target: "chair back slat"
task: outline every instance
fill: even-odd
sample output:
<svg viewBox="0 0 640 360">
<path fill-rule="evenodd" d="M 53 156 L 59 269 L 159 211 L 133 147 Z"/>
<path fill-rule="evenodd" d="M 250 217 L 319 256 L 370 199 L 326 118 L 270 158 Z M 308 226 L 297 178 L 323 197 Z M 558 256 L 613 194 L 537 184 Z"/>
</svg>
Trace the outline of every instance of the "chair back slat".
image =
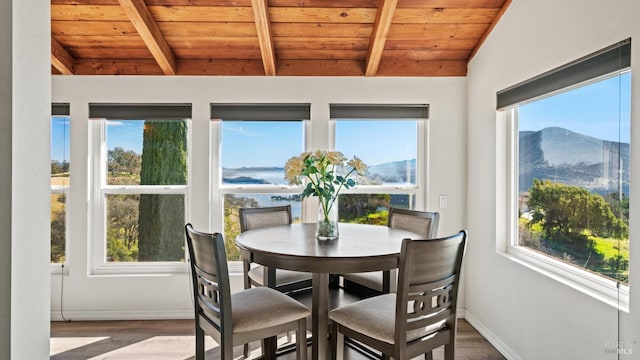
<svg viewBox="0 0 640 360">
<path fill-rule="evenodd" d="M 389 210 L 388 223 L 389 227 L 413 232 L 420 235 L 424 239 L 436 238 L 437 234 L 439 219 L 439 213 L 395 208 L 391 207 Z"/>
<path fill-rule="evenodd" d="M 423 329 L 434 326 L 439 323 L 444 323 L 439 327 L 429 328 L 430 332 L 443 328 L 447 319 L 452 313 L 450 309 L 445 309 L 435 314 L 430 315 L 432 316 L 424 316 L 413 319 L 409 319 L 407 323 L 407 331 L 411 331 L 419 329 Z"/>
<path fill-rule="evenodd" d="M 459 275 L 466 243 L 466 231 L 462 231 L 457 234 L 446 238 L 436 239 L 404 239 L 402 243 L 399 271 L 396 314 L 396 331 L 400 338 L 395 340 L 406 345 L 407 339 L 415 344 L 415 339 L 432 333 L 449 329 L 455 330 L 455 320 Z"/>
<path fill-rule="evenodd" d="M 231 302 L 229 278 L 226 257 L 226 252 L 222 235 L 218 233 L 211 234 L 199 232 L 193 229 L 190 223 L 185 227 L 190 260 L 190 264 L 195 301 L 195 313 L 196 321 L 202 317 L 219 330 L 221 334 L 232 333 Z"/>
<path fill-rule="evenodd" d="M 285 206 L 266 207 L 254 208 L 240 208 L 239 212 L 241 233 L 242 232 L 271 226 L 292 224 L 291 208 L 290 204 Z"/>
<path fill-rule="evenodd" d="M 433 283 L 429 283 L 426 289 L 424 285 L 417 288 L 413 287 L 408 295 L 407 299 L 410 303 L 408 317 L 410 319 L 418 317 L 430 316 L 435 313 L 441 312 L 451 306 L 453 285 L 456 278 L 454 275 L 445 280 Z"/>
<path fill-rule="evenodd" d="M 220 302 L 221 297 L 220 294 L 220 289 L 217 282 L 211 281 L 207 279 L 210 275 L 205 273 L 196 267 L 197 282 L 198 286 L 196 290 L 198 303 L 202 311 L 217 328 L 219 328 L 220 321 L 222 314 L 222 305 Z"/>
</svg>

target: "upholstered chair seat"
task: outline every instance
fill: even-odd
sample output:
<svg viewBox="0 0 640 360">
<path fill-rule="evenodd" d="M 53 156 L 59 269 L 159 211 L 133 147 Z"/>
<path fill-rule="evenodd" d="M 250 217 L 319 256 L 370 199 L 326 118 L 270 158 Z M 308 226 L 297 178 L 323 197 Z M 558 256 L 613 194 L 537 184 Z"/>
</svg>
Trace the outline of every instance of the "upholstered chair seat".
<svg viewBox="0 0 640 360">
<path fill-rule="evenodd" d="M 370 298 L 338 308 L 330 313 L 331 319 L 338 322 L 343 325 L 372 338 L 391 345 L 395 343 L 395 325 L 396 293 L 391 293 Z M 426 327 L 411 331 L 407 333 L 407 341 L 412 341 L 419 338 L 427 336 L 441 329 L 445 326 L 445 320 L 439 322 Z"/>
<path fill-rule="evenodd" d="M 233 333 L 238 334 L 274 327 L 291 322 L 310 315 L 309 309 L 296 300 L 268 287 L 257 287 L 231 294 L 232 312 Z M 233 345 L 241 344 L 241 342 Z"/>
</svg>

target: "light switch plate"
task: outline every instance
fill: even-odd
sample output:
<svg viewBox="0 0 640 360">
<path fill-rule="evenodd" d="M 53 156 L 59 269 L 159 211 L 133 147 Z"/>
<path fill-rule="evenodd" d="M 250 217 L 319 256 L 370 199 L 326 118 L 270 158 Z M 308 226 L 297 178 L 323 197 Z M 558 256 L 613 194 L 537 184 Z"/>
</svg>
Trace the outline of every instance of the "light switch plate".
<svg viewBox="0 0 640 360">
<path fill-rule="evenodd" d="M 447 208 L 448 204 L 448 199 L 447 195 L 440 195 L 439 198 L 439 207 L 442 208 Z"/>
</svg>

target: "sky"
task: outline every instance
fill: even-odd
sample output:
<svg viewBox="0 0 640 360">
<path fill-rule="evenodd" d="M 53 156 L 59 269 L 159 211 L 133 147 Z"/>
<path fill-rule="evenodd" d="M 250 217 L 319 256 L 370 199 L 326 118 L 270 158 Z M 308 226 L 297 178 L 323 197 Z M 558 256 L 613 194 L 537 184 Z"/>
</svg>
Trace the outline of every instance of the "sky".
<svg viewBox="0 0 640 360">
<path fill-rule="evenodd" d="M 620 141 L 628 143 L 630 139 L 630 87 L 631 73 L 627 72 L 619 76 L 610 78 L 550 97 L 539 100 L 519 107 L 519 129 L 523 131 L 530 130 L 537 131 L 547 127 L 562 127 L 578 133 L 609 141 Z M 626 126 L 620 126 L 621 122 Z"/>
<path fill-rule="evenodd" d="M 223 121 L 221 129 L 222 139 L 222 166 L 228 168 L 263 166 L 284 166 L 287 160 L 293 156 L 297 156 L 304 150 L 303 137 L 303 122 L 285 122 L 269 123 L 262 121 Z M 355 120 L 353 121 L 337 121 L 336 128 L 336 149 L 344 154 L 347 158 L 351 158 L 355 155 L 369 165 L 373 165 L 393 161 L 416 158 L 417 136 L 416 121 L 395 121 L 391 124 L 387 122 L 377 121 Z"/>
<path fill-rule="evenodd" d="M 620 76 L 611 78 L 570 91 L 536 101 L 519 107 L 519 129 L 537 131 L 550 126 L 563 127 L 578 133 L 606 140 L 628 142 L 630 138 L 629 124 L 630 114 L 630 87 L 631 73 L 627 72 Z M 303 122 L 223 121 L 221 126 L 222 146 L 222 166 L 229 168 L 267 166 L 283 166 L 290 157 L 299 155 L 304 149 L 304 135 Z M 338 120 L 336 126 L 336 148 L 349 158 L 357 156 L 370 166 L 393 161 L 414 159 L 417 152 L 417 132 L 415 120 L 407 121 L 400 120 L 391 122 L 368 120 Z M 116 146 L 142 153 L 142 133 L 144 121 L 140 120 L 116 121 L 110 120 L 107 129 L 107 148 L 112 149 Z M 69 117 L 55 117 L 52 122 L 52 160 L 69 159 Z M 620 118 L 625 126 L 619 126 Z M 63 147 L 65 136 L 68 142 Z"/>
<path fill-rule="evenodd" d="M 117 146 L 119 146 L 127 150 L 133 150 L 140 155 L 142 151 L 142 141 L 144 122 L 143 120 L 127 120 L 121 121 L 109 120 L 107 123 L 107 149 L 111 150 Z"/>
<path fill-rule="evenodd" d="M 256 121 L 221 121 L 222 152 L 222 166 L 226 168 L 273 166 L 283 167 L 286 161 L 293 156 L 299 155 L 304 149 L 304 133 L 302 121 L 282 121 L 278 122 Z"/>
<path fill-rule="evenodd" d="M 69 117 L 52 117 L 51 134 L 52 138 L 51 145 L 51 159 L 61 162 L 65 161 L 69 161 L 69 156 L 70 152 L 68 138 L 69 140 Z"/>
</svg>

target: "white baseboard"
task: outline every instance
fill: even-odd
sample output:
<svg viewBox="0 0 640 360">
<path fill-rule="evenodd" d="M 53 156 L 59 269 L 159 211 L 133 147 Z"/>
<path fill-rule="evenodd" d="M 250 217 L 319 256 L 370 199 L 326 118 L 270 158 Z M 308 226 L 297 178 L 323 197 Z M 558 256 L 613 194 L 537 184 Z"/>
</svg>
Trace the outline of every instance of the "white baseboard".
<svg viewBox="0 0 640 360">
<path fill-rule="evenodd" d="M 51 311 L 50 316 L 52 321 L 69 321 L 73 320 L 80 321 L 103 320 L 165 320 L 188 319 L 193 319 L 194 315 L 193 310 L 189 310 L 143 311 L 66 311 L 62 314 L 58 311 Z"/>
<path fill-rule="evenodd" d="M 469 312 L 463 309 L 465 320 L 469 322 L 472 326 L 508 360 L 522 360 L 522 358 L 517 354 L 498 337 L 494 334 Z M 458 309 L 458 314 L 460 311 Z"/>
</svg>

